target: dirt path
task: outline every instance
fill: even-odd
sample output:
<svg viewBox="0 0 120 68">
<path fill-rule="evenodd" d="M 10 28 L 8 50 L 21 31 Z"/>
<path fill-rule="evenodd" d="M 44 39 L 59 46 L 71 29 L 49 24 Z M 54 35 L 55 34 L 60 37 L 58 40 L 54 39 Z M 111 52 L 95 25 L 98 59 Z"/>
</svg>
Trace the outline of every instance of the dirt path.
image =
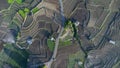
<svg viewBox="0 0 120 68">
<path fill-rule="evenodd" d="M 70 33 L 70 29 L 67 29 L 65 34 L 60 37 L 60 39 L 63 39 Z"/>
</svg>

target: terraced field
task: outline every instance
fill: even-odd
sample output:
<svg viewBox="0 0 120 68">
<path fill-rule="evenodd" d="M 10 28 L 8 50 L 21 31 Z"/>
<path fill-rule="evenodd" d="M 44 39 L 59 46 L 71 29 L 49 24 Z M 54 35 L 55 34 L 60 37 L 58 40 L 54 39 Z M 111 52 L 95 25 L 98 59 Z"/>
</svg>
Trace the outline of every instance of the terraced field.
<svg viewBox="0 0 120 68">
<path fill-rule="evenodd" d="M 9 3 L 8 5 L 7 0 L 0 0 L 0 12 L 1 10 L 6 8 L 6 10 L 9 6 Z"/>
<path fill-rule="evenodd" d="M 45 67 L 52 68 L 120 68 L 120 51 L 119 53 L 120 47 L 120 1 L 118 0 L 24 0 L 24 1 L 20 3 L 21 2 L 18 3 L 19 0 L 13 2 L 8 4 L 6 0 L 1 0 L 0 3 L 0 36 L 1 34 L 0 41 L 0 68 L 10 68 L 8 67 L 15 68 L 38 68 L 45 65 Z M 11 41 L 12 39 L 12 42 L 8 42 Z M 67 23 L 67 28 L 66 26 Z"/>
</svg>

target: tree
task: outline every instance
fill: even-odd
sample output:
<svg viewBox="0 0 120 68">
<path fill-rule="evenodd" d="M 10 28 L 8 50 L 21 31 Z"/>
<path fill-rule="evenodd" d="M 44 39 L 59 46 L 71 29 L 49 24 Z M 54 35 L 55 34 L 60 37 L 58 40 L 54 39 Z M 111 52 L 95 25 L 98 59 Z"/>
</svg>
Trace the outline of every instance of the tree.
<svg viewBox="0 0 120 68">
<path fill-rule="evenodd" d="M 10 4 L 14 3 L 14 0 L 8 0 L 9 5 Z"/>
<path fill-rule="evenodd" d="M 22 4 L 24 0 L 17 0 L 15 1 L 19 4 Z"/>
</svg>

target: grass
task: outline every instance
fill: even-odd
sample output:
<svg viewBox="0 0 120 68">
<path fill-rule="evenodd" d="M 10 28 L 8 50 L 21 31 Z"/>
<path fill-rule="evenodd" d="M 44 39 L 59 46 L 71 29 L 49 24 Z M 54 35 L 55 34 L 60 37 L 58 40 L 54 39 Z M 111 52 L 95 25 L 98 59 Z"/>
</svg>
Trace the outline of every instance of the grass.
<svg viewBox="0 0 120 68">
<path fill-rule="evenodd" d="M 26 68 L 28 55 L 30 55 L 24 50 L 22 50 L 15 48 L 13 44 L 5 44 L 4 50 L 1 52 L 0 53 L 0 60 L 1 64 L 3 62 L 5 62 L 9 64 L 12 66 L 14 67 L 12 68 Z"/>
<path fill-rule="evenodd" d="M 78 52 L 69 56 L 68 66 L 66 67 L 70 68 L 74 68 L 74 67 L 76 63 L 79 67 L 80 68 L 84 68 L 83 65 L 82 63 L 82 65 L 78 65 L 77 62 L 81 62 L 84 63 L 85 57 L 85 55 L 82 51 L 82 50 Z"/>
<path fill-rule="evenodd" d="M 8 28 L 13 29 L 17 29 L 17 24 L 12 22 L 12 23 L 9 24 Z"/>
<path fill-rule="evenodd" d="M 42 65 L 37 68 L 47 68 L 47 66 L 46 65 Z"/>
<path fill-rule="evenodd" d="M 45 68 L 47 68 L 47 66 L 42 67 Z"/>
<path fill-rule="evenodd" d="M 69 46 L 71 45 L 71 41 L 69 40 L 64 41 L 60 40 L 59 44 L 60 46 L 58 47 L 62 47 Z"/>
<path fill-rule="evenodd" d="M 76 37 L 77 33 L 77 29 L 73 22 L 71 20 L 67 20 L 69 21 L 66 21 L 65 25 L 64 29 L 65 27 L 63 35 L 65 34 L 67 29 L 70 29 L 70 33 L 64 38 L 66 39 L 60 40 L 59 44 L 60 46 L 59 45 L 60 49 L 62 47 L 68 46 L 72 44 L 70 40 L 71 39 L 74 37 Z M 69 40 L 68 41 L 68 39 L 69 39 Z"/>
<path fill-rule="evenodd" d="M 112 68 L 120 68 L 120 61 L 116 63 Z"/>
<path fill-rule="evenodd" d="M 47 41 L 48 48 L 49 46 L 50 51 L 54 51 L 55 43 L 55 42 L 50 40 L 49 38 Z"/>
<path fill-rule="evenodd" d="M 19 32 L 16 38 L 16 39 L 20 39 L 21 37 L 20 32 Z"/>
<path fill-rule="evenodd" d="M 34 15 L 38 10 L 39 12 L 39 8 L 36 7 L 31 10 Z"/>
<path fill-rule="evenodd" d="M 15 25 L 19 27 L 21 26 L 21 22 L 17 19 L 19 18 L 13 18 L 12 23 L 14 23 L 10 25 Z"/>
</svg>

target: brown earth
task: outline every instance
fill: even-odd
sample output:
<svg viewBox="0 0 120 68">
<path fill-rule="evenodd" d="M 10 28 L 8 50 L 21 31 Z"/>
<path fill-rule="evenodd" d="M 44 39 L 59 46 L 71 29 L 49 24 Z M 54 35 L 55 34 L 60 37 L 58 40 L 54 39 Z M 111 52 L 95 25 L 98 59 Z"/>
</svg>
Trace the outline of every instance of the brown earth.
<svg viewBox="0 0 120 68">
<path fill-rule="evenodd" d="M 68 46 L 58 49 L 58 54 L 55 61 L 52 65 L 52 68 L 67 68 L 67 64 L 69 55 L 73 54 L 79 51 L 80 49 L 79 45 L 76 43 L 73 45 Z"/>
</svg>

